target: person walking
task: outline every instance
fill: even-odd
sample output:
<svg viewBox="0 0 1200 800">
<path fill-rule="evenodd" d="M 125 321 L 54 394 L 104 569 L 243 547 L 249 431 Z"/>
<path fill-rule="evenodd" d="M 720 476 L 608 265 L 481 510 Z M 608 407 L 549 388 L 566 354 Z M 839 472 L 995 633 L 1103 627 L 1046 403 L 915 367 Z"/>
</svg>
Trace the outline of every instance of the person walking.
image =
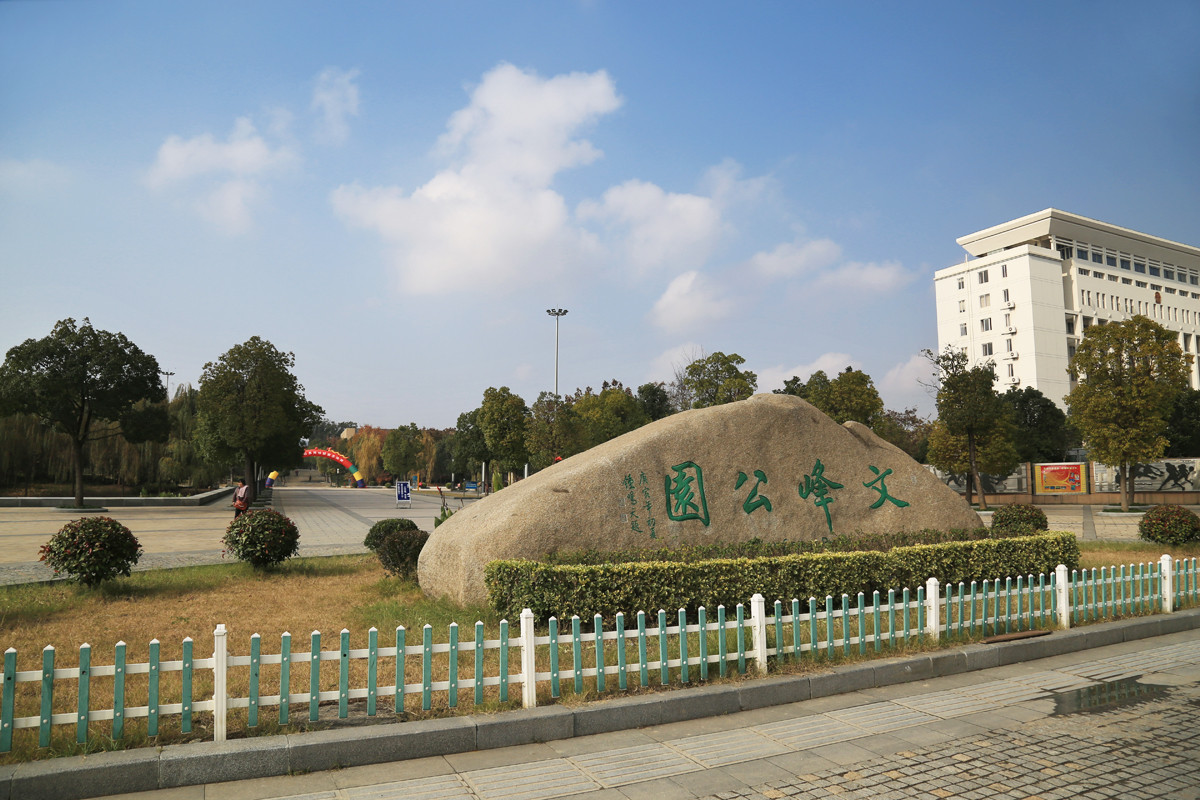
<svg viewBox="0 0 1200 800">
<path fill-rule="evenodd" d="M 249 505 L 248 499 L 249 489 L 245 482 L 244 478 L 238 478 L 238 486 L 233 495 L 233 506 L 235 510 L 234 519 L 236 519 L 248 509 Z"/>
</svg>

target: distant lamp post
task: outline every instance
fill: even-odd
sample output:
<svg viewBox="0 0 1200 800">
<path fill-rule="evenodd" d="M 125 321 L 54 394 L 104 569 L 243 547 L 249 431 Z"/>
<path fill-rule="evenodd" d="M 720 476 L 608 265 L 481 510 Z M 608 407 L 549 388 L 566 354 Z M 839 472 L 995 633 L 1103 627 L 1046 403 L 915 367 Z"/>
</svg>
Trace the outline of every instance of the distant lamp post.
<svg viewBox="0 0 1200 800">
<path fill-rule="evenodd" d="M 176 373 L 170 371 L 160 370 L 160 374 L 166 377 L 166 387 L 167 399 L 168 403 L 170 402 L 169 383 L 170 377 Z"/>
<path fill-rule="evenodd" d="M 556 331 L 555 336 L 555 389 L 554 393 L 557 400 L 559 394 L 558 373 L 559 351 L 559 319 L 568 313 L 568 310 L 559 308 L 547 309 L 547 314 L 555 318 L 555 327 Z"/>
</svg>

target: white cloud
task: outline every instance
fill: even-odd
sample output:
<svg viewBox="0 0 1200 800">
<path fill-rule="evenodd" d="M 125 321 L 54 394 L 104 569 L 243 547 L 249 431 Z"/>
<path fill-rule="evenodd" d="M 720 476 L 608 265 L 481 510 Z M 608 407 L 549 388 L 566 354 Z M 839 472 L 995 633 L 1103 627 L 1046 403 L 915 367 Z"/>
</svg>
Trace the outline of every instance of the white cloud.
<svg viewBox="0 0 1200 800">
<path fill-rule="evenodd" d="M 273 149 L 259 133 L 249 118 L 237 119 L 233 130 L 225 142 L 217 141 L 209 132 L 186 140 L 176 135 L 169 136 L 159 148 L 156 159 L 146 178 L 147 185 L 154 190 L 202 176 L 215 174 L 244 177 L 261 174 L 291 164 L 295 159 L 295 154 L 284 145 Z"/>
<path fill-rule="evenodd" d="M 668 349 L 651 361 L 648 372 L 646 376 L 648 380 L 668 382 L 674 379 L 676 368 L 685 366 L 695 360 L 704 356 L 704 349 L 697 343 L 690 341 Z"/>
<path fill-rule="evenodd" d="M 796 376 L 806 381 L 815 371 L 822 370 L 831 378 L 848 367 L 861 368 L 860 363 L 849 354 L 836 352 L 823 354 L 813 361 L 788 368 L 780 365 L 758 369 L 759 381 L 759 391 L 765 392 L 783 388 L 786 380 Z"/>
<path fill-rule="evenodd" d="M 651 317 L 655 324 L 671 332 L 691 330 L 726 317 L 732 309 L 732 303 L 723 297 L 724 292 L 714 285 L 703 275 L 693 270 L 681 274 L 672 281 L 653 307 Z"/>
<path fill-rule="evenodd" d="M 595 219 L 627 231 L 622 243 L 625 259 L 639 271 L 662 266 L 693 266 L 705 263 L 722 229 L 721 213 L 712 199 L 692 194 L 668 193 L 656 185 L 637 180 L 631 180 L 605 191 L 601 202 L 585 201 L 579 205 L 578 215 L 582 220 Z"/>
<path fill-rule="evenodd" d="M 917 275 L 904 269 L 900 263 L 895 261 L 883 262 L 848 262 L 824 273 L 818 279 L 818 283 L 823 286 L 853 288 L 859 290 L 878 292 L 887 292 L 903 287 L 916 279 Z"/>
<path fill-rule="evenodd" d="M 830 239 L 819 239 L 805 242 L 789 242 L 781 243 L 769 252 L 760 252 L 751 257 L 748 264 L 751 269 L 768 278 L 793 277 L 808 273 L 818 272 L 831 266 L 841 258 L 841 247 Z"/>
<path fill-rule="evenodd" d="M 265 175 L 290 167 L 298 158 L 288 145 L 272 146 L 259 132 L 251 120 L 244 117 L 237 120 L 228 138 L 223 143 L 207 132 L 187 140 L 177 135 L 169 136 L 159 148 L 155 162 L 145 177 L 146 186 L 155 191 L 177 190 L 184 196 L 201 216 L 226 233 L 242 233 L 252 228 L 252 207 L 265 193 L 260 182 Z M 272 114 L 272 127 L 277 130 L 286 129 L 286 114 L 277 111 Z"/>
<path fill-rule="evenodd" d="M 349 136 L 349 127 L 348 118 L 359 114 L 359 96 L 358 87 L 354 82 L 359 74 L 359 70 L 343 70 L 333 67 L 328 67 L 317 76 L 310 109 L 320 114 L 320 125 L 317 132 L 317 138 L 321 143 L 337 145 L 343 144 Z"/>
<path fill-rule="evenodd" d="M 621 102 L 607 73 L 573 73 L 546 79 L 504 63 L 487 73 L 472 93 L 470 105 L 452 115 L 438 151 L 454 163 L 408 194 L 397 187 L 364 188 L 356 183 L 335 188 L 330 199 L 336 213 L 349 225 L 373 230 L 393 246 L 403 288 L 426 294 L 533 283 L 565 267 L 584 263 L 599 250 L 594 236 L 574 225 L 562 196 L 549 187 L 554 177 L 564 169 L 589 163 L 601 153 L 577 133 L 586 125 L 617 108 Z"/>
<path fill-rule="evenodd" d="M 932 367 L 929 361 L 921 354 L 917 354 L 889 370 L 878 383 L 878 387 L 887 407 L 899 410 L 909 407 L 916 407 L 923 413 L 929 413 L 933 405 L 933 400 L 927 388 L 921 384 L 922 380 L 927 383 L 931 380 Z"/>
<path fill-rule="evenodd" d="M 195 207 L 203 217 L 226 233 L 235 234 L 244 233 L 252 227 L 252 219 L 251 204 L 260 196 L 261 191 L 257 183 L 251 180 L 233 179 L 222 183 L 195 202 Z"/>
<path fill-rule="evenodd" d="M 0 190 L 14 195 L 22 195 L 62 188 L 70 181 L 70 172 L 66 167 L 47 160 L 35 158 L 30 160 L 0 159 Z"/>
</svg>

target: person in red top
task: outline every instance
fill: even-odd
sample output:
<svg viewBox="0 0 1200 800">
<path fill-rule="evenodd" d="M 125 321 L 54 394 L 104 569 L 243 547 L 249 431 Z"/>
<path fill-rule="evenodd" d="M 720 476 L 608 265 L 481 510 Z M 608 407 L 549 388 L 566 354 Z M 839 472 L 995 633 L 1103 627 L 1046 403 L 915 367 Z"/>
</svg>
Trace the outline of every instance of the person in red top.
<svg viewBox="0 0 1200 800">
<path fill-rule="evenodd" d="M 235 509 L 234 519 L 236 519 L 248 509 L 248 497 L 249 489 L 243 477 L 238 479 L 238 486 L 233 495 L 233 505 Z"/>
</svg>

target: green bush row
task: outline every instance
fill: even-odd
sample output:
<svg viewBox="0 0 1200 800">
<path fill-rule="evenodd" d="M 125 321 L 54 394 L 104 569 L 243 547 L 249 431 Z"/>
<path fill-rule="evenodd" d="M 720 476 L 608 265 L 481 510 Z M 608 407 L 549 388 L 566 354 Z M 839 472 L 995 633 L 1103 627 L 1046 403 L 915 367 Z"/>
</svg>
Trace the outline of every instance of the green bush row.
<svg viewBox="0 0 1200 800">
<path fill-rule="evenodd" d="M 561 552 L 548 555 L 540 560 L 552 564 L 574 564 L 578 565 L 628 563 L 656 561 L 685 563 L 723 559 L 756 558 L 797 554 L 858 552 L 863 551 L 886 551 L 896 547 L 947 542 L 959 542 L 998 538 L 1007 534 L 980 526 L 974 529 L 957 529 L 946 531 L 930 529 L 914 531 L 873 534 L 837 535 L 814 540 L 794 540 L 766 541 L 756 538 L 745 541 L 681 546 L 676 548 L 633 549 L 614 551 L 592 550 Z"/>
<path fill-rule="evenodd" d="M 582 565 L 560 565 L 514 560 L 490 562 L 484 570 L 490 605 L 513 620 L 528 606 L 538 619 L 601 615 L 608 618 L 619 612 L 695 609 L 700 606 L 713 611 L 720 604 L 731 610 L 739 603 L 748 603 L 754 592 L 762 593 L 769 602 L 799 598 L 865 594 L 909 587 L 914 592 L 931 576 L 946 584 L 1052 572 L 1059 563 L 1077 569 L 1080 555 L 1077 541 L 1072 533 L 1050 533 L 1041 535 L 900 547 L 884 552 L 796 554 L 750 559 L 717 559 L 699 562 L 647 562 Z"/>
</svg>

